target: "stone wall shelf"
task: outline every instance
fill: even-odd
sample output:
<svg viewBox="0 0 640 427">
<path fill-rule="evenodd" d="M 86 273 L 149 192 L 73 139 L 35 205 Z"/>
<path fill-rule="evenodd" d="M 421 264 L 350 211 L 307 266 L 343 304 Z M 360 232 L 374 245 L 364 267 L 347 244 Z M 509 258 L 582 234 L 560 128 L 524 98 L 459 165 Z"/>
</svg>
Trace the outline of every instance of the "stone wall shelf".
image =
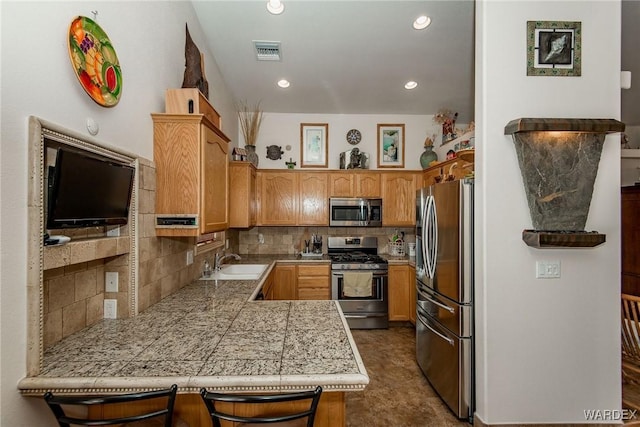
<svg viewBox="0 0 640 427">
<path fill-rule="evenodd" d="M 602 150 L 607 134 L 624 132 L 625 124 L 613 119 L 543 118 L 520 118 L 511 121 L 504 127 L 504 134 L 512 136 L 521 173 L 530 214 L 534 230 L 552 230 L 553 232 L 572 233 L 576 230 L 584 230 L 587 219 Z M 532 246 L 545 245 L 549 242 L 561 246 L 581 246 L 580 239 L 560 234 L 543 235 L 541 244 L 540 237 L 536 233 Z M 591 235 L 586 233 L 588 243 L 602 244 L 605 240 L 592 242 Z"/>
<path fill-rule="evenodd" d="M 609 133 L 624 132 L 625 124 L 619 121 L 612 119 L 586 119 L 564 118 L 522 118 L 512 120 L 505 126 L 504 135 L 510 135 L 521 132 L 534 132 L 557 131 L 575 132 L 596 133 Z"/>
<path fill-rule="evenodd" d="M 595 232 L 559 232 L 547 231 L 523 230 L 522 239 L 528 246 L 540 249 L 551 248 L 585 248 L 598 246 L 606 241 L 606 235 Z"/>
<path fill-rule="evenodd" d="M 121 236 L 119 237 L 112 237 L 94 238 L 73 240 L 66 244 L 57 246 L 44 246 L 43 270 L 47 270 L 90 261 L 126 254 L 130 251 L 130 236 Z"/>
</svg>

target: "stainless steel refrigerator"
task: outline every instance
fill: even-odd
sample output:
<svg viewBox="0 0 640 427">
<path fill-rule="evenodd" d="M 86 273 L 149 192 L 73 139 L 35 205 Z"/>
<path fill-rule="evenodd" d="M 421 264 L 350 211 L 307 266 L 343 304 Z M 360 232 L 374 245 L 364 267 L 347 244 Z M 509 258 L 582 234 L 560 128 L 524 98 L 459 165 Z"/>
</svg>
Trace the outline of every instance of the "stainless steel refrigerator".
<svg viewBox="0 0 640 427">
<path fill-rule="evenodd" d="M 418 190 L 416 200 L 416 290 L 417 294 L 416 347 L 417 362 L 427 379 L 444 401 L 458 417 L 472 421 L 474 409 L 474 351 L 473 268 L 473 179 L 465 179 L 437 184 Z"/>
</svg>

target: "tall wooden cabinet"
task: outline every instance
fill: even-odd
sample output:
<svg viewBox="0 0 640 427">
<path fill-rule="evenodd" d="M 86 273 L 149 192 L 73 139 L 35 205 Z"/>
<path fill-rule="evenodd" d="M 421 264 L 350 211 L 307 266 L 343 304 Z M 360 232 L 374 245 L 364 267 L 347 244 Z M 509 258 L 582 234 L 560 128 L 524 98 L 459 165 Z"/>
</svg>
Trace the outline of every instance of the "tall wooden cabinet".
<svg viewBox="0 0 640 427">
<path fill-rule="evenodd" d="M 156 234 L 160 236 L 195 236 L 227 229 L 229 221 L 228 200 L 228 161 L 229 139 L 208 119 L 202 114 L 152 114 L 154 129 L 154 160 L 156 167 L 156 213 L 158 217 L 178 218 L 195 216 L 197 220 L 197 227 L 182 227 L 156 228 Z"/>
<path fill-rule="evenodd" d="M 383 226 L 407 226 L 411 227 L 415 226 L 415 209 L 416 191 L 422 186 L 422 179 L 421 172 L 403 171 L 405 172 L 387 172 L 382 175 L 383 215 Z"/>
<path fill-rule="evenodd" d="M 299 209 L 297 219 L 297 225 L 310 225 L 329 226 L 328 199 L 328 174 L 320 172 L 301 172 L 299 175 L 298 191 L 299 197 Z"/>
<path fill-rule="evenodd" d="M 251 228 L 257 224 L 257 203 L 256 199 L 257 195 L 256 182 L 257 171 L 255 166 L 251 163 L 247 162 L 238 162 L 234 161 L 229 164 L 229 180 L 230 184 L 229 199 L 229 228 Z"/>
</svg>

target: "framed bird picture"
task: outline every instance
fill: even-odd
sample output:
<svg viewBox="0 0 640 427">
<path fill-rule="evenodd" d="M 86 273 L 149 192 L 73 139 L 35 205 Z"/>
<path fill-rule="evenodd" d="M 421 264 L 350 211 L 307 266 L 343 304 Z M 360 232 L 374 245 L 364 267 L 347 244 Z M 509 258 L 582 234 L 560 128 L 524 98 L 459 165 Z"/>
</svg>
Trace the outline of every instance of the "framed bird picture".
<svg viewBox="0 0 640 427">
<path fill-rule="evenodd" d="M 527 21 L 527 76 L 581 76 L 581 22 L 569 21 Z"/>
</svg>

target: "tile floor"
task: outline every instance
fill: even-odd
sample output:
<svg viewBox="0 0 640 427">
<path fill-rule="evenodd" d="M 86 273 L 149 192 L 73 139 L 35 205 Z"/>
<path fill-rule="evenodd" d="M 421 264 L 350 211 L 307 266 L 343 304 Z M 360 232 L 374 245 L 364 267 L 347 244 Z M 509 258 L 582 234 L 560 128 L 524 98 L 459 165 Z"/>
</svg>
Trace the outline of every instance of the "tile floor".
<svg viewBox="0 0 640 427">
<path fill-rule="evenodd" d="M 415 330 L 409 323 L 392 324 L 389 329 L 375 330 L 351 330 L 371 381 L 364 391 L 346 393 L 347 427 L 459 427 L 470 427 L 469 423 L 457 419 L 439 398 L 423 375 L 415 361 Z"/>
</svg>

